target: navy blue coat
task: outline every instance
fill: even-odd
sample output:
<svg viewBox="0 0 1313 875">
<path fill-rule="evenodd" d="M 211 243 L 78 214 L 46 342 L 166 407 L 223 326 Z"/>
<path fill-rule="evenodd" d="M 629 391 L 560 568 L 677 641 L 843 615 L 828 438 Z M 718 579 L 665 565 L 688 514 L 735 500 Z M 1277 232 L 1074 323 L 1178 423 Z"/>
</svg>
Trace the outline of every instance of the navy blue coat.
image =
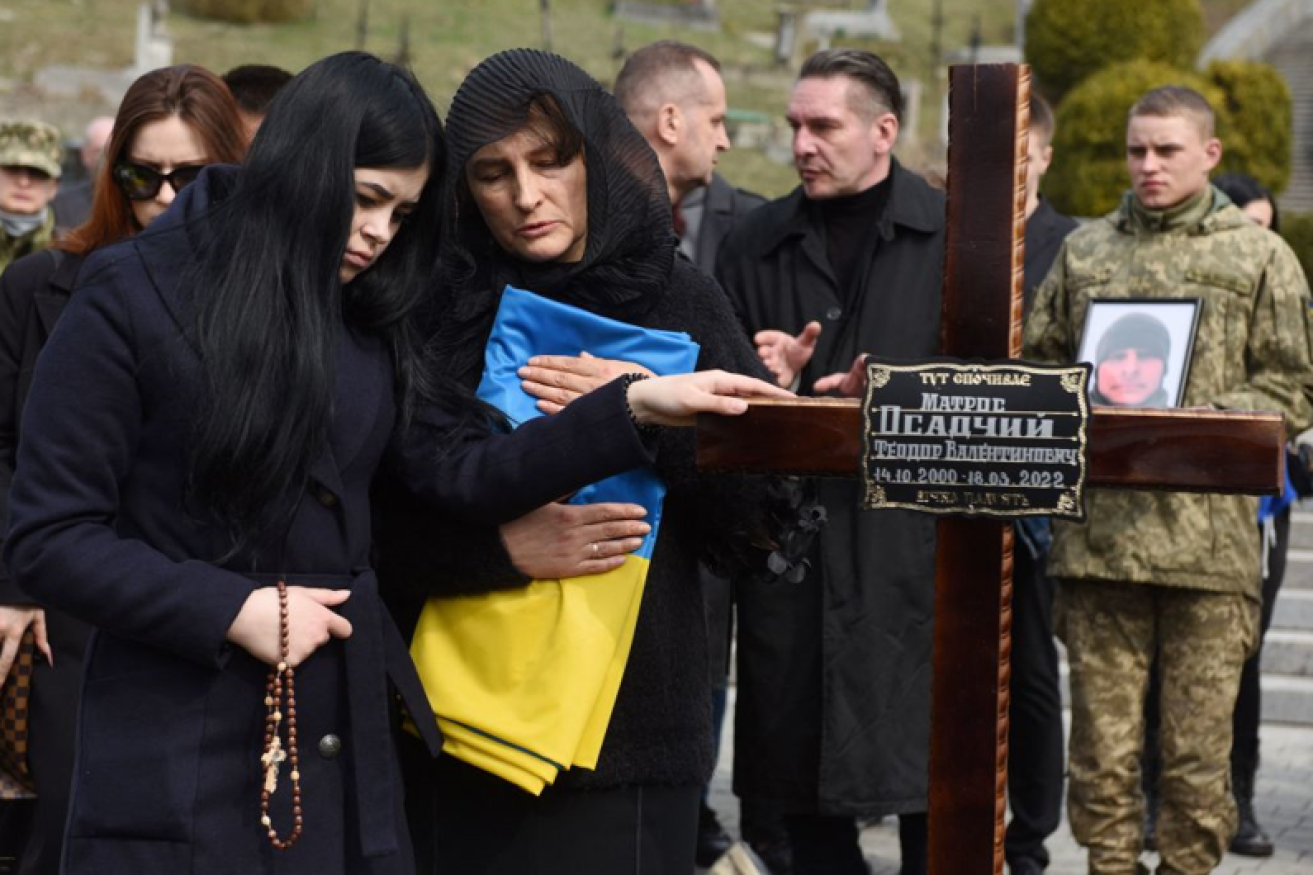
<svg viewBox="0 0 1313 875">
<path fill-rule="evenodd" d="M 368 493 L 380 468 L 396 474 L 416 493 L 466 518 L 495 526 L 591 481 L 652 460 L 632 427 L 619 384 L 605 387 L 565 411 L 502 436 L 468 439 L 437 454 L 434 440 L 451 426 L 442 411 L 425 408 L 405 433 L 398 432 L 389 356 L 382 340 L 342 327 L 330 444 L 310 466 L 310 479 L 285 540 L 220 567 L 211 560 L 226 550 L 224 531 L 182 504 L 200 382 L 186 299 L 178 293 L 194 255 L 187 236 L 230 171 L 211 171 L 182 193 L 172 209 L 140 236 L 91 256 L 84 266 L 77 289 L 38 364 L 22 428 L 5 555 L 12 577 L 36 598 L 99 626 L 88 657 L 65 864 L 67 875 L 209 875 L 220 872 L 350 875 L 413 872 L 391 729 L 390 678 L 422 726 L 433 724 L 403 643 L 381 606 L 368 560 L 371 538 Z M 298 669 L 296 677 L 305 834 L 293 851 L 274 852 L 258 823 L 266 666 L 226 642 L 227 631 L 252 589 L 275 581 L 281 571 L 289 582 L 352 589 L 340 611 L 354 624 L 351 638 L 324 646 Z M 286 771 L 275 799 L 275 823 L 285 836 L 291 826 Z"/>
</svg>

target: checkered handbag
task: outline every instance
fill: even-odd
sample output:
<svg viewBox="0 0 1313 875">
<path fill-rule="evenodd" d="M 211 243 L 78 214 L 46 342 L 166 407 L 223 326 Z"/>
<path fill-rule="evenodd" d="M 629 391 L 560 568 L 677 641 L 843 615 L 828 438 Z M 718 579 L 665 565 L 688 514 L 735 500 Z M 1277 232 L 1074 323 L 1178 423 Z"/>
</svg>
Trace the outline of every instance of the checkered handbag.
<svg viewBox="0 0 1313 875">
<path fill-rule="evenodd" d="M 34 631 L 29 627 L 22 639 L 12 667 L 0 690 L 0 800 L 10 800 L 35 798 L 34 786 L 28 766 L 28 741 L 29 709 L 35 657 Z"/>
</svg>

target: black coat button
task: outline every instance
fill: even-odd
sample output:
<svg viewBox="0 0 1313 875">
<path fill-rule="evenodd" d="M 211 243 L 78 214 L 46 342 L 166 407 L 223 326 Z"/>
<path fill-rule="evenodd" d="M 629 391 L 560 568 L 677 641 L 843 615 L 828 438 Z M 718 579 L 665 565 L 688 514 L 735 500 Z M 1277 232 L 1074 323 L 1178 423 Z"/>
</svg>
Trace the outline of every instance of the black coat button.
<svg viewBox="0 0 1313 875">
<path fill-rule="evenodd" d="M 330 733 L 324 736 L 319 742 L 318 748 L 321 756 L 326 759 L 333 759 L 341 752 L 342 746 L 342 740 L 335 734 Z"/>
<path fill-rule="evenodd" d="M 835 306 L 827 309 L 826 314 L 826 318 L 831 321 L 837 321 L 842 315 L 842 311 L 840 307 Z"/>
<path fill-rule="evenodd" d="M 325 487 L 319 487 L 315 493 L 316 499 L 325 507 L 330 509 L 336 507 L 338 503 L 338 498 L 334 493 Z"/>
</svg>

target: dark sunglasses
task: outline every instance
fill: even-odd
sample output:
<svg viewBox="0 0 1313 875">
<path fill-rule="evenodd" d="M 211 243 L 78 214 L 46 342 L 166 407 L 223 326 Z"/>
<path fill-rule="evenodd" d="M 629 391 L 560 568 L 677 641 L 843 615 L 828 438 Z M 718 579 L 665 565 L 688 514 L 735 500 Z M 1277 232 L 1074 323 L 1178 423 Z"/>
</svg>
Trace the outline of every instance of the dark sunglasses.
<svg viewBox="0 0 1313 875">
<path fill-rule="evenodd" d="M 128 199 L 135 200 L 146 200 L 156 197 L 163 183 L 167 182 L 176 193 L 194 181 L 206 165 L 191 165 L 178 167 L 167 174 L 162 174 L 150 167 L 129 163 L 118 163 L 113 169 L 113 178 Z"/>
</svg>

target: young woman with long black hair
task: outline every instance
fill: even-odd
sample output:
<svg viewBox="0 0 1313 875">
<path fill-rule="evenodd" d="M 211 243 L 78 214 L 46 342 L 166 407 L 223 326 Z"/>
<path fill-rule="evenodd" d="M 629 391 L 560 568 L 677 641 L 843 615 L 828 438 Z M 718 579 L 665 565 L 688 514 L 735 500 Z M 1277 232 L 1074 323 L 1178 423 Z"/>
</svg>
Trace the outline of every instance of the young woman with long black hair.
<svg viewBox="0 0 1313 875">
<path fill-rule="evenodd" d="M 143 234 L 90 258 L 72 301 L 38 365 L 22 431 L 5 554 L 18 585 L 96 626 L 81 707 L 76 772 L 64 863 L 66 875 L 216 873 L 411 874 L 413 866 L 390 723 L 393 684 L 434 749 L 438 739 L 403 644 L 382 608 L 371 570 L 369 488 L 378 476 L 395 477 L 416 493 L 470 519 L 497 526 L 586 483 L 650 460 L 637 424 L 684 424 L 701 408 L 734 413 L 746 405 L 733 395 L 767 388 L 725 374 L 608 384 L 551 421 L 503 436 L 482 427 L 482 409 L 426 371 L 416 337 L 438 244 L 444 139 L 433 106 L 410 74 L 364 53 L 344 53 L 313 64 L 280 92 L 241 169 L 210 167 Z"/>
</svg>

